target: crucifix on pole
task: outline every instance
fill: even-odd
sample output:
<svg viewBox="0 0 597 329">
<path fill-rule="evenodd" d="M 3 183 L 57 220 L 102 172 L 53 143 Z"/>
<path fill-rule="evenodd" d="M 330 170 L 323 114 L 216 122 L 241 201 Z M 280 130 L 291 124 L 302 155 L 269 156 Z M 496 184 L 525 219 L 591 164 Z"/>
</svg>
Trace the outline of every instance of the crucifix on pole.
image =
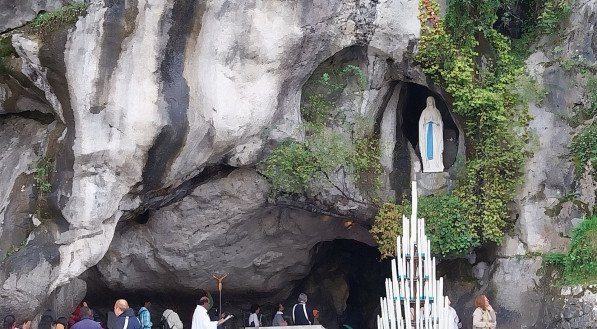
<svg viewBox="0 0 597 329">
<path fill-rule="evenodd" d="M 221 319 L 222 311 L 222 295 L 223 281 L 228 275 L 228 273 L 224 275 L 220 275 L 212 274 L 212 276 L 216 281 L 217 279 L 219 294 L 219 316 Z"/>
</svg>

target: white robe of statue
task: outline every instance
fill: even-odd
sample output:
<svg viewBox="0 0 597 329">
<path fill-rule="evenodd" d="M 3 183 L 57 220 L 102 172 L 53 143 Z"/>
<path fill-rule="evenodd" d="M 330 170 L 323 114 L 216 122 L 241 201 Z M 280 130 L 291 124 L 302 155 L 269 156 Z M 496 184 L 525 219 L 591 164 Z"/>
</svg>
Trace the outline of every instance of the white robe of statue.
<svg viewBox="0 0 597 329">
<path fill-rule="evenodd" d="M 441 115 L 436 107 L 434 98 L 430 96 L 426 101 L 427 105 L 421 114 L 419 121 L 419 147 L 421 155 L 423 167 L 423 172 L 443 172 L 443 125 Z"/>
</svg>

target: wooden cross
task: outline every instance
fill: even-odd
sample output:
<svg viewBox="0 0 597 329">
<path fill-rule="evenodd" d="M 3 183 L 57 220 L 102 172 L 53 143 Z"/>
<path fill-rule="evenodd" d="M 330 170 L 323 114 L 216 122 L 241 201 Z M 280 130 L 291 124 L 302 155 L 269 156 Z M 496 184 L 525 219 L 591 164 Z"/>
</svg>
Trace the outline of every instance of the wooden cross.
<svg viewBox="0 0 597 329">
<path fill-rule="evenodd" d="M 217 274 L 212 274 L 212 277 L 218 282 L 219 298 L 219 316 L 221 319 L 222 311 L 222 296 L 223 280 L 230 274 L 226 273 L 225 275 L 221 276 L 215 275 Z"/>
</svg>

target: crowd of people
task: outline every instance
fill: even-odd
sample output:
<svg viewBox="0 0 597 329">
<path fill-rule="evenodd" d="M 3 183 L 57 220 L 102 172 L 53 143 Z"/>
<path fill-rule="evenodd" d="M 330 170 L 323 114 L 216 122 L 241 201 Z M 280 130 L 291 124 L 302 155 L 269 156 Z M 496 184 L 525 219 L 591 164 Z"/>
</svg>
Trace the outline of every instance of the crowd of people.
<svg viewBox="0 0 597 329">
<path fill-rule="evenodd" d="M 146 301 L 136 314 L 125 299 L 118 299 L 114 305 L 113 312 L 109 312 L 106 327 L 102 325 L 97 313 L 84 302 L 77 306 L 69 318 L 63 317 L 56 317 L 52 310 L 48 310 L 43 313 L 38 324 L 37 329 L 150 329 L 154 328 L 163 329 L 183 329 L 183 324 L 178 314 L 169 307 L 162 314 L 159 326 L 153 326 L 150 310 L 151 302 Z M 308 305 L 308 296 L 301 292 L 289 315 L 284 314 L 285 309 L 282 303 L 276 304 L 276 310 L 271 321 L 265 321 L 274 326 L 311 325 L 319 325 L 319 310 Z M 211 303 L 207 295 L 200 298 L 193 314 L 191 329 L 222 329 L 225 321 L 232 317 L 224 313 L 219 315 L 215 313 L 209 314 Z M 472 316 L 473 329 L 496 329 L 496 314 L 485 295 L 480 295 L 475 300 L 475 309 Z M 31 329 L 31 319 L 24 319 L 19 321 L 12 315 L 8 315 L 3 318 L 1 329 Z M 264 325 L 260 306 L 254 303 L 250 310 L 250 314 L 246 323 L 248 327 L 259 327 Z M 455 310 L 450 306 L 450 329 L 457 329 L 462 328 L 462 324 Z M 347 324 L 342 328 L 354 329 Z"/>
</svg>

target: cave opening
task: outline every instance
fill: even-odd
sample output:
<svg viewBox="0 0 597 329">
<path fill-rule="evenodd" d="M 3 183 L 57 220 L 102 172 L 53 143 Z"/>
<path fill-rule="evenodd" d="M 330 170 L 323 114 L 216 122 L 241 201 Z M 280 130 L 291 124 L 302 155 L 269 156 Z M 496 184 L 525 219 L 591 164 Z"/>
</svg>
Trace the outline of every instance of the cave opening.
<svg viewBox="0 0 597 329">
<path fill-rule="evenodd" d="M 426 99 L 430 96 L 434 98 L 436 106 L 442 117 L 443 125 L 444 149 L 443 160 L 445 169 L 450 168 L 455 162 L 458 151 L 459 135 L 459 130 L 453 118 L 443 97 L 425 86 L 413 83 L 405 82 L 401 91 L 401 98 L 406 100 L 400 104 L 398 109 L 402 117 L 402 123 L 400 129 L 411 145 L 420 160 L 420 154 L 418 142 L 419 134 L 419 119 L 426 106 Z"/>
<path fill-rule="evenodd" d="M 379 298 L 385 294 L 384 280 L 391 275 L 389 259 L 382 260 L 377 248 L 354 240 L 338 239 L 319 243 L 313 249 L 313 268 L 310 274 L 296 286 L 288 301 L 289 306 L 300 292 L 305 292 L 309 297 L 309 305 L 320 310 L 320 323 L 327 328 L 344 328 L 343 325 L 349 325 L 353 328 L 376 328 L 376 323 L 375 319 L 379 312 Z"/>
<path fill-rule="evenodd" d="M 320 323 L 327 328 L 343 328 L 344 323 L 354 328 L 376 328 L 375 319 L 379 312 L 379 297 L 385 294 L 384 280 L 391 275 L 389 260 L 381 260 L 377 248 L 355 240 L 343 239 L 319 242 L 312 248 L 311 271 L 301 280 L 289 283 L 288 289 L 277 293 L 263 295 L 258 293 L 247 295 L 243 293 L 239 294 L 227 289 L 224 282 L 223 311 L 235 315 L 225 328 L 243 328 L 248 317 L 250 304 L 257 303 L 261 306 L 262 326 L 271 325 L 277 302 L 281 301 L 285 307 L 284 316 L 289 323 L 292 317 L 291 310 L 300 292 L 305 292 L 309 297 L 308 304 L 320 311 Z M 116 299 L 125 298 L 136 313 L 146 300 L 152 301 L 152 305 L 150 309 L 153 323 L 157 326 L 164 310 L 170 308 L 176 310 L 185 326 L 190 328 L 192 316 L 199 296 L 205 293 L 202 289 L 186 291 L 127 290 L 116 282 L 106 283 L 96 265 L 87 271 L 80 277 L 87 282 L 87 293 L 84 299 L 96 312 L 104 325 Z M 219 301 L 215 285 L 210 287 L 215 306 L 209 311 L 215 314 Z M 159 280 L 163 278 L 156 277 L 151 280 Z"/>
</svg>

